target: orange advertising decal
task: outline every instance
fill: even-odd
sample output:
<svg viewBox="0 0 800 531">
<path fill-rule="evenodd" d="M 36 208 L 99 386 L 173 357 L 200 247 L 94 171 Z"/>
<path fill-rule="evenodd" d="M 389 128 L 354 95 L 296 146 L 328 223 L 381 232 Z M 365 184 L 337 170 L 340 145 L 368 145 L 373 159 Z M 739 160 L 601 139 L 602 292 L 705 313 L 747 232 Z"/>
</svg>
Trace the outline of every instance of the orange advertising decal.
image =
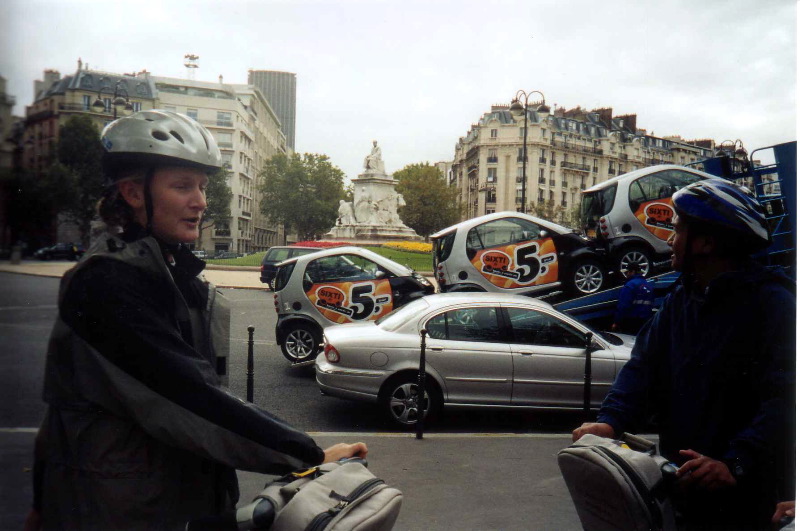
<svg viewBox="0 0 800 531">
<path fill-rule="evenodd" d="M 674 233 L 673 220 L 675 213 L 672 203 L 671 198 L 665 198 L 643 203 L 640 205 L 635 214 L 636 217 L 644 227 L 658 238 L 662 240 L 666 240 Z"/>
<path fill-rule="evenodd" d="M 517 245 L 513 244 L 479 251 L 472 260 L 473 266 L 481 272 L 482 276 L 494 285 L 504 289 L 510 289 L 545 284 L 557 281 L 558 277 L 558 264 L 555 246 L 551 237 L 540 240 L 536 240 Z"/>
<path fill-rule="evenodd" d="M 313 305 L 325 318 L 339 324 L 343 323 L 364 321 L 377 319 L 393 310 L 393 301 L 391 287 L 388 279 L 369 281 L 328 283 L 314 285 L 306 294 Z"/>
</svg>

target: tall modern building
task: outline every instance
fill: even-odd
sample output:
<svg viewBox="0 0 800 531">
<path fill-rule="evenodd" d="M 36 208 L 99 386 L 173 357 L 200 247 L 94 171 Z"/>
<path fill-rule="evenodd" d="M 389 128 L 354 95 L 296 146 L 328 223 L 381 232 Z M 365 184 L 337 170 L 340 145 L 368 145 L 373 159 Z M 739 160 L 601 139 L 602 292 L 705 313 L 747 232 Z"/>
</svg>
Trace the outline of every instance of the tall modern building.
<svg viewBox="0 0 800 531">
<path fill-rule="evenodd" d="M 295 150 L 296 97 L 296 73 L 262 70 L 248 70 L 248 84 L 259 88 L 280 120 L 282 130 L 286 136 L 287 146 L 291 151 Z"/>
</svg>

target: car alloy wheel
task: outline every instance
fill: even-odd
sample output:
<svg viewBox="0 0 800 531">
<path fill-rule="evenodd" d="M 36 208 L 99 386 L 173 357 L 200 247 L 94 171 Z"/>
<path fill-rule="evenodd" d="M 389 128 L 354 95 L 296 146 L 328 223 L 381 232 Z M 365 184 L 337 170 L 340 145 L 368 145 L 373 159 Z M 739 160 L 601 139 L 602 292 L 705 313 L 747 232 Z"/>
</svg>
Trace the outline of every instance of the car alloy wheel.
<svg viewBox="0 0 800 531">
<path fill-rule="evenodd" d="M 281 345 L 282 351 L 285 357 L 290 361 L 294 363 L 298 363 L 313 360 L 318 352 L 320 340 L 318 334 L 309 325 L 303 324 L 299 324 L 293 326 L 286 335 Z"/>
<path fill-rule="evenodd" d="M 599 291 L 603 283 L 604 275 L 599 263 L 592 261 L 584 261 L 575 268 L 572 279 L 574 288 L 577 293 L 584 294 L 590 294 Z"/>
<path fill-rule="evenodd" d="M 645 277 L 649 276 L 652 267 L 652 263 L 646 251 L 639 248 L 632 248 L 625 251 L 620 258 L 618 270 L 621 275 L 630 263 L 638 263 L 640 267 L 642 275 Z"/>
<path fill-rule="evenodd" d="M 419 418 L 419 414 L 417 402 L 418 384 L 416 375 L 408 374 L 402 377 L 397 378 L 387 384 L 387 391 L 383 399 L 384 407 L 393 421 L 406 426 L 414 426 Z M 426 391 L 424 395 L 422 408 L 424 412 L 423 418 L 427 418 L 440 407 L 439 393 L 426 380 Z"/>
</svg>

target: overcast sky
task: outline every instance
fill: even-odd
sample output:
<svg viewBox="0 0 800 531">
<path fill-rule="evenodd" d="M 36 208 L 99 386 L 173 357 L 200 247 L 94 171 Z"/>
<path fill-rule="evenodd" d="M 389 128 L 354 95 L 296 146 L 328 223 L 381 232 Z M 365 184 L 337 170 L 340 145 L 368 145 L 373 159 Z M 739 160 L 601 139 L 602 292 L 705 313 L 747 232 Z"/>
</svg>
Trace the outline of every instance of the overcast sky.
<svg viewBox="0 0 800 531">
<path fill-rule="evenodd" d="M 79 57 L 92 68 L 118 73 L 147 70 L 158 76 L 186 77 L 183 55 L 190 52 L 200 56 L 197 80 L 246 83 L 249 68 L 289 71 L 298 74 L 296 151 L 325 153 L 351 178 L 357 176 L 373 139 L 378 139 L 389 174 L 411 163 L 452 159 L 454 145 L 493 103 L 508 103 L 518 89 L 543 91 L 550 106 L 595 108 L 608 105 L 617 114 L 637 113 L 639 126 L 660 137 L 678 133 L 686 139 L 742 140 L 747 150 L 796 139 L 797 12 L 795 0 L 633 0 L 395 1 L 361 0 L 184 2 L 41 0 L 4 0 L 0 6 L 0 74 L 8 80 L 8 92 L 18 100 L 14 112 L 20 116 L 33 97 L 33 81 L 46 69 L 57 69 L 64 75 L 75 73 Z"/>
</svg>

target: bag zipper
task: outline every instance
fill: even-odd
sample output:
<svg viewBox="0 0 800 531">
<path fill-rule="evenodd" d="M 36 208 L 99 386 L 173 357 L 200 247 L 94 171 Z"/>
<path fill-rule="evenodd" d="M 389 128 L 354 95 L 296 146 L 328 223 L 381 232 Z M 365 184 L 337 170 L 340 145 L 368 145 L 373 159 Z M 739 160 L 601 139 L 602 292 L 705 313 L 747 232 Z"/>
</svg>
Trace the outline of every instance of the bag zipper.
<svg viewBox="0 0 800 531">
<path fill-rule="evenodd" d="M 663 526 L 662 514 L 654 495 L 649 490 L 642 479 L 631 465 L 621 457 L 609 449 L 601 446 L 594 446 L 593 448 L 599 451 L 623 469 L 631 479 L 637 491 L 644 501 L 650 513 L 652 522 L 655 526 L 650 529 L 661 530 Z"/>
<path fill-rule="evenodd" d="M 334 518 L 349 505 L 377 485 L 385 482 L 378 478 L 372 478 L 356 487 L 349 495 L 341 499 L 338 504 L 324 512 L 317 515 L 309 524 L 306 528 L 306 531 L 322 531 L 330 522 Z"/>
</svg>

